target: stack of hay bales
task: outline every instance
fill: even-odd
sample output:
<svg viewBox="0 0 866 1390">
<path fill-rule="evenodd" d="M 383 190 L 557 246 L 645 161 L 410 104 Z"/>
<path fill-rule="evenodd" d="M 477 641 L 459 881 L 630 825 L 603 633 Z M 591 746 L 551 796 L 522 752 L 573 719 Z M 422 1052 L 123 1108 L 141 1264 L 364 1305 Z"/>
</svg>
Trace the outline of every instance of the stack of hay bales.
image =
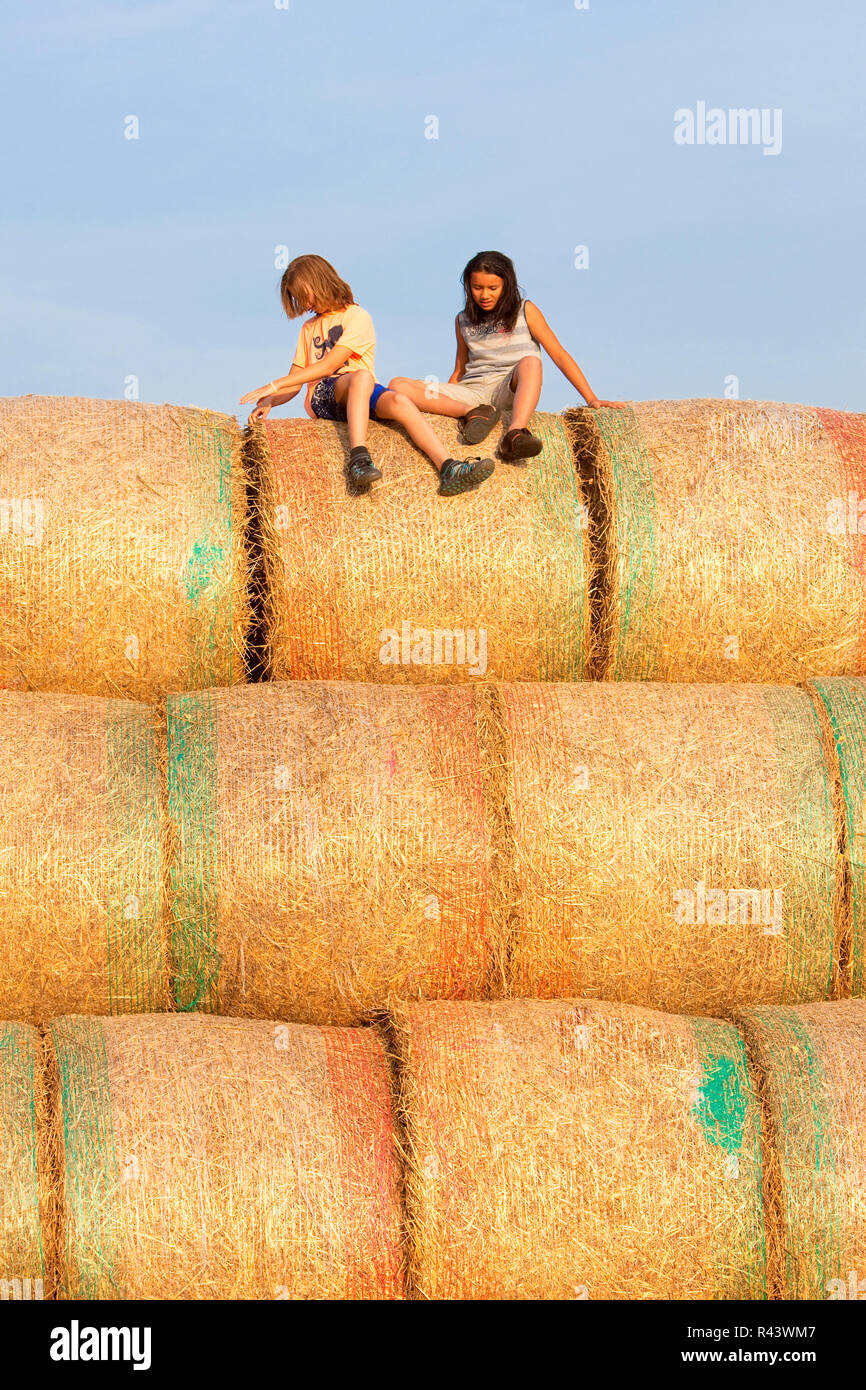
<svg viewBox="0 0 866 1390">
<path fill-rule="evenodd" d="M 774 1003 L 825 999 L 839 986 L 834 963 L 838 877 L 831 776 L 823 754 L 821 730 L 809 695 L 795 688 L 623 683 L 505 684 L 500 689 L 511 842 L 512 910 L 508 928 L 509 992 L 519 996 L 596 996 L 685 1013 L 725 1013 L 744 1001 Z"/>
<path fill-rule="evenodd" d="M 623 409 L 569 412 L 569 427 L 578 456 L 590 458 L 597 482 L 596 503 L 604 550 L 598 665 L 603 677 L 627 680 L 798 681 L 812 675 L 856 675 L 866 672 L 866 519 L 860 520 L 860 499 L 866 497 L 866 416 L 769 402 L 691 400 L 645 402 Z"/>
<path fill-rule="evenodd" d="M 770 1130 L 766 1140 L 769 1161 L 768 1224 L 772 1223 L 774 1253 L 780 1264 L 780 1296 L 791 1299 L 863 1299 L 866 1294 L 866 1132 L 861 1109 L 866 1088 L 866 1000 L 848 1000 L 830 1004 L 771 1009 L 745 1008 L 737 1015 L 760 1074 Z"/>
<path fill-rule="evenodd" d="M 0 402 L 0 687 L 150 699 L 172 689 L 225 685 L 244 680 L 244 635 L 248 625 L 247 562 L 243 542 L 246 511 L 246 485 L 238 424 L 229 417 L 199 410 L 111 401 L 25 397 Z"/>
<path fill-rule="evenodd" d="M 761 1193 L 760 1118 L 741 1039 L 733 1026 L 714 1020 L 677 1018 L 638 1008 L 577 1001 L 526 1001 L 479 1004 L 434 1003 L 410 1006 L 402 1023 L 405 1121 L 409 1145 L 408 1208 L 414 1288 L 422 1297 L 474 1299 L 728 1299 L 765 1297 L 766 1284 Z"/>
<path fill-rule="evenodd" d="M 4 1022 L 0 1024 L 0 1227 L 0 1300 L 37 1300 L 52 1292 L 50 1254 L 43 1236 L 42 1217 L 49 1196 L 50 1174 L 43 1149 L 45 1112 L 40 1038 L 35 1028 L 26 1024 Z"/>
<path fill-rule="evenodd" d="M 479 491 L 451 499 L 436 498 L 437 473 L 396 428 L 371 423 L 369 448 L 385 476 L 367 496 L 348 496 L 344 465 L 348 452 L 345 428 L 320 421 L 280 421 L 255 429 L 264 549 L 267 572 L 274 677 L 444 683 L 476 679 L 581 679 L 589 669 L 591 640 L 589 593 L 593 574 L 589 542 L 588 516 L 565 428 L 556 416 L 536 415 L 532 425 L 544 444 L 544 452 L 521 469 L 500 463 Z M 455 422 L 440 417 L 431 421 L 452 456 L 464 453 Z M 482 446 L 485 453 L 494 452 L 501 430 Z"/>
<path fill-rule="evenodd" d="M 175 840 L 173 934 L 177 967 L 176 1005 L 255 1017 L 282 1016 L 303 1022 L 354 1024 L 395 997 L 483 997 L 501 976 L 502 964 L 492 933 L 487 841 L 476 708 L 481 693 L 462 687 L 379 687 L 349 682 L 288 682 L 169 698 L 169 806 Z"/>
<path fill-rule="evenodd" d="M 61 1018 L 51 1027 L 60 1081 L 56 1128 L 62 1140 L 64 1251 L 62 1294 L 63 1298 L 198 1299 L 399 1298 L 403 1290 L 398 1179 L 384 1051 L 375 1033 L 216 1018 L 146 1016 L 120 1019 Z"/>
<path fill-rule="evenodd" d="M 0 691 L 0 1016 L 36 1022 L 70 1010 L 95 1014 L 158 1010 L 168 1003 L 162 878 L 164 825 L 159 788 L 156 715 L 150 707 L 134 702 L 96 697 Z"/>
</svg>

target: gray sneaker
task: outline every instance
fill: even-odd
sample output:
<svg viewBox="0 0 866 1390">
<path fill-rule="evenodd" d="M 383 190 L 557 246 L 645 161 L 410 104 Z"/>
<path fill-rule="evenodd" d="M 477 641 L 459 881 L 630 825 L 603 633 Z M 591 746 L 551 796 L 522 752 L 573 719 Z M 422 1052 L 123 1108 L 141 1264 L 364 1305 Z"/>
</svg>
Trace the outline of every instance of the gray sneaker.
<svg viewBox="0 0 866 1390">
<path fill-rule="evenodd" d="M 461 460 L 450 458 L 444 462 L 440 475 L 440 495 L 452 495 L 469 490 L 477 486 L 491 475 L 495 467 L 495 461 L 491 458 L 474 457 Z"/>
</svg>

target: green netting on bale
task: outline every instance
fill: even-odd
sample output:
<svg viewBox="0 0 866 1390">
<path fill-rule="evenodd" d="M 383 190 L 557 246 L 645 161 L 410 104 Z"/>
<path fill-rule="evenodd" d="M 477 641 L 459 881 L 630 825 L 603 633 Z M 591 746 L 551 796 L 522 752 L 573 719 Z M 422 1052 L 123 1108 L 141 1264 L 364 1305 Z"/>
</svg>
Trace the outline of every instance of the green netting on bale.
<svg viewBox="0 0 866 1390">
<path fill-rule="evenodd" d="M 39 1198 L 35 1089 L 38 1079 L 40 1041 L 37 1031 L 28 1024 L 5 1022 L 0 1024 L 0 1173 L 3 1186 L 0 1192 L 0 1299 L 34 1299 L 42 1297 L 44 1267 Z"/>
<path fill-rule="evenodd" d="M 572 452 L 564 423 L 536 416 L 532 426 L 545 447 L 530 467 L 530 476 L 538 582 L 539 680 L 568 681 L 584 679 L 587 664 L 588 600 L 585 542 L 587 519 L 581 498 Z"/>
<path fill-rule="evenodd" d="M 184 579 L 190 609 L 192 643 L 188 684 L 190 688 L 199 689 L 231 683 L 233 653 L 231 612 L 233 571 L 232 518 L 232 457 L 231 440 L 226 424 L 191 424 L 187 425 L 190 497 L 190 547 Z"/>
<path fill-rule="evenodd" d="M 832 726 L 842 790 L 848 855 L 851 875 L 851 894 L 852 932 L 850 944 L 852 993 L 859 998 L 866 994 L 866 828 L 863 823 L 864 804 L 866 800 L 866 680 L 854 677 L 814 678 L 810 684 L 821 700 Z"/>
<path fill-rule="evenodd" d="M 748 1073 L 746 1051 L 742 1040 L 733 1025 L 716 1020 L 695 1018 L 691 1021 L 701 1065 L 700 1083 L 691 1113 L 708 1142 L 724 1152 L 725 1183 L 721 1189 L 721 1208 L 727 1184 L 732 1194 L 732 1208 L 740 1214 L 734 1222 L 719 1210 L 713 1232 L 718 1243 L 715 1271 L 718 1298 L 762 1299 L 767 1297 L 766 1247 L 761 1193 L 762 1165 L 758 1104 Z"/>
<path fill-rule="evenodd" d="M 180 1010 L 216 1009 L 220 959 L 216 944 L 217 906 L 216 872 L 217 866 L 217 710 L 210 691 L 173 696 L 167 699 L 168 731 L 168 789 L 169 815 L 177 834 L 177 849 L 171 871 L 173 908 L 171 927 L 175 1005 Z"/>
<path fill-rule="evenodd" d="M 90 1299 L 118 1297 L 114 1271 L 117 1256 L 111 1218 L 118 1195 L 120 1176 L 114 1134 L 106 1052 L 102 1023 L 99 1019 L 73 1016 L 57 1020 L 51 1027 L 60 1075 L 60 1099 L 65 1168 L 65 1201 L 67 1296 Z"/>
<path fill-rule="evenodd" d="M 781 1195 L 786 1298 L 826 1299 L 828 1281 L 840 1274 L 842 1202 L 832 1135 L 832 1112 L 839 1106 L 807 1024 L 795 1007 L 754 1007 L 738 1014 L 763 1076 L 781 1171 L 782 1189 Z"/>
<path fill-rule="evenodd" d="M 630 408 L 603 408 L 596 411 L 595 416 L 610 465 L 611 476 L 607 483 L 612 499 L 616 539 L 618 592 L 614 606 L 617 622 L 614 638 L 613 679 L 653 679 L 658 669 L 658 624 L 648 622 L 650 604 L 654 598 L 658 560 L 656 509 L 650 464 L 635 412 Z M 655 648 L 646 635 L 651 632 L 655 635 Z M 604 467 L 603 453 L 597 466 Z"/>
<path fill-rule="evenodd" d="M 107 778 L 109 802 L 106 819 L 109 839 L 107 847 L 108 863 L 109 1000 L 111 1013 L 160 1011 L 165 1005 L 163 986 L 165 965 L 160 923 L 161 915 L 160 811 L 154 725 L 149 708 L 132 702 L 117 700 L 109 701 L 105 725 Z"/>
<path fill-rule="evenodd" d="M 776 738 L 778 779 L 783 803 L 788 809 L 787 819 L 777 827 L 780 840 L 777 853 L 783 865 L 784 883 L 767 886 L 782 889 L 783 927 L 785 943 L 785 976 L 782 999 L 788 1003 L 830 998 L 835 948 L 835 883 L 836 837 L 833 815 L 831 772 L 823 755 L 820 725 L 812 703 L 803 691 L 782 686 L 761 688 L 772 721 Z"/>
</svg>

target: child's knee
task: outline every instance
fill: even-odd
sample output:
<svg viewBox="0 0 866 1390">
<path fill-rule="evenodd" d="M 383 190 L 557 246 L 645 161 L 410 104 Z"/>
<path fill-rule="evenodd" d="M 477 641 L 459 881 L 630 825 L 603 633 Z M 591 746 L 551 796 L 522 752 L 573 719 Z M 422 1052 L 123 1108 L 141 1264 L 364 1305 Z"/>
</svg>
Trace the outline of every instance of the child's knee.
<svg viewBox="0 0 866 1390">
<path fill-rule="evenodd" d="M 534 376 L 540 379 L 542 375 L 542 360 L 538 357 L 533 355 L 522 357 L 517 364 L 517 370 L 522 375 Z"/>
<path fill-rule="evenodd" d="M 397 389 L 389 388 L 387 395 L 389 407 L 394 418 L 401 418 L 412 412 L 415 408 L 410 398 Z"/>
<path fill-rule="evenodd" d="M 369 393 L 372 391 L 375 381 L 372 373 L 365 369 L 360 369 L 350 374 L 349 389 L 361 392 L 365 391 Z"/>
<path fill-rule="evenodd" d="M 400 376 L 398 376 L 391 379 L 388 384 L 389 390 L 398 393 L 403 391 L 410 380 Z"/>
</svg>

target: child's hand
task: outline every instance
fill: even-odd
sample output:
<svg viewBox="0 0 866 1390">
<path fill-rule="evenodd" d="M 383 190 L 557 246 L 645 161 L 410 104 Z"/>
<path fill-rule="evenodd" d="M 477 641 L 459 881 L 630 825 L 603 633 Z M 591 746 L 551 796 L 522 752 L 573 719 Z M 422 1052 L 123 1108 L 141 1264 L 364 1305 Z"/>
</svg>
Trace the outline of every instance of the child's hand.
<svg viewBox="0 0 866 1390">
<path fill-rule="evenodd" d="M 264 397 L 259 401 L 251 412 L 248 418 L 248 423 L 250 424 L 265 420 L 269 414 L 272 407 L 270 401 L 270 397 Z"/>
<path fill-rule="evenodd" d="M 273 382 L 247 393 L 240 398 L 240 404 L 245 405 L 255 401 L 266 399 L 273 392 Z"/>
<path fill-rule="evenodd" d="M 628 402 L 601 399 L 596 397 L 587 402 L 587 406 L 594 409 L 601 408 L 624 408 L 628 406 Z"/>
</svg>

